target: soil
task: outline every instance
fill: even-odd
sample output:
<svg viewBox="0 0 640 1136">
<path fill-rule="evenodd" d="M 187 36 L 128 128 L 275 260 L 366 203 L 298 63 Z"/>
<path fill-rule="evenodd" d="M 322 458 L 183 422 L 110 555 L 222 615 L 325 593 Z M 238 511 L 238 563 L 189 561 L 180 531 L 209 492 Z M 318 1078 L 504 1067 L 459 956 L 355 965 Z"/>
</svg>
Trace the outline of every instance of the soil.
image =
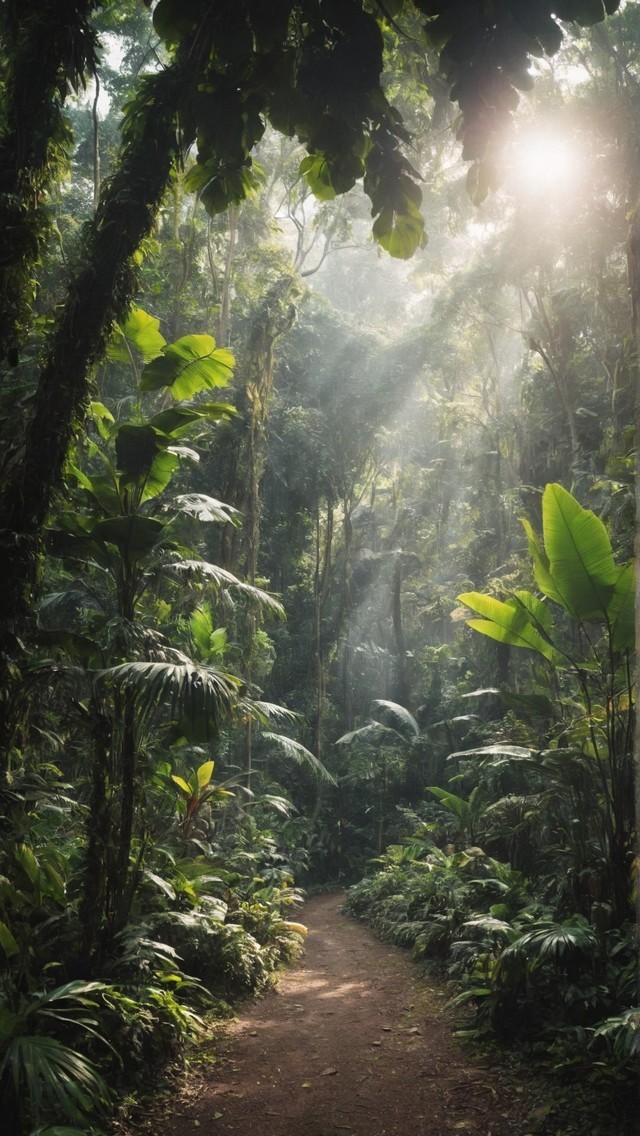
<svg viewBox="0 0 640 1136">
<path fill-rule="evenodd" d="M 173 1094 L 171 1108 L 157 1104 L 129 1126 L 117 1126 L 120 1136 L 315 1136 L 445 1136 L 458 1132 L 473 1136 L 528 1136 L 537 1110 L 528 1091 L 508 1072 L 454 1040 L 445 991 L 422 977 L 406 952 L 379 942 L 369 929 L 341 914 L 342 895 L 334 893 L 309 899 L 301 916 L 309 931 L 303 960 L 280 975 L 276 988 L 241 1009 L 237 1018 L 207 1041 L 195 1068 L 182 1076 L 180 1092 Z"/>
</svg>

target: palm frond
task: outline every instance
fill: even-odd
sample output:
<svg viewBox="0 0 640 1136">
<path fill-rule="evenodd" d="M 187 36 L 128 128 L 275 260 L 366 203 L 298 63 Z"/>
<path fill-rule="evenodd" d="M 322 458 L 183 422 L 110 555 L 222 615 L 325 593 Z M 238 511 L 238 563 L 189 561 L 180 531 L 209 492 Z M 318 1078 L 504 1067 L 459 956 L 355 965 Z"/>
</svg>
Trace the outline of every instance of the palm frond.
<svg viewBox="0 0 640 1136">
<path fill-rule="evenodd" d="M 260 737 L 278 747 L 283 756 L 299 765 L 306 765 L 318 779 L 333 785 L 337 783 L 324 765 L 313 753 L 300 743 L 288 737 L 264 731 Z"/>
<path fill-rule="evenodd" d="M 462 751 L 457 751 L 449 755 L 448 760 L 466 757 L 485 756 L 503 756 L 515 759 L 530 759 L 536 751 L 526 747 L 501 743 L 497 743 Z"/>
<path fill-rule="evenodd" d="M 237 704 L 241 686 L 240 680 L 211 666 L 199 666 L 191 662 L 129 662 L 99 672 L 99 679 L 117 686 L 121 690 L 132 694 L 138 706 L 141 725 L 158 711 L 170 712 L 170 716 L 190 724 L 192 736 L 208 736 L 218 725 L 223 718 L 229 717 Z"/>
<path fill-rule="evenodd" d="M 169 510 L 175 505 L 181 513 L 191 516 L 203 523 L 214 522 L 230 522 L 236 525 L 240 523 L 241 515 L 240 511 L 229 505 L 205 494 L 199 493 L 189 493 L 176 496 L 168 506 Z"/>
<path fill-rule="evenodd" d="M 36 1119 L 44 1107 L 58 1106 L 67 1118 L 75 1121 L 108 1099 L 108 1091 L 104 1081 L 90 1060 L 83 1055 L 54 1038 L 41 1035 L 19 1035 L 13 1038 L 6 1051 L 0 1069 L 0 1077 L 8 1072 L 11 1076 L 17 1093 L 26 1092 Z"/>
<path fill-rule="evenodd" d="M 597 935 L 584 916 L 575 915 L 562 922 L 542 921 L 517 939 L 504 950 L 500 962 L 509 957 L 532 959 L 536 958 L 554 963 L 559 963 L 571 956 L 586 959 L 593 958 L 599 947 Z"/>
<path fill-rule="evenodd" d="M 304 717 L 299 713 L 281 705 L 261 700 L 246 699 L 241 702 L 241 709 L 257 720 L 261 725 L 266 726 L 280 722 L 296 725 L 300 725 Z"/>
<path fill-rule="evenodd" d="M 232 587 L 270 613 L 279 617 L 284 617 L 284 609 L 282 603 L 265 590 L 241 581 L 229 571 L 211 563 L 192 559 L 183 559 L 169 564 L 166 570 L 170 573 L 182 578 L 203 578 L 209 580 L 218 588 L 225 590 Z"/>
<path fill-rule="evenodd" d="M 609 1018 L 599 1024 L 593 1034 L 594 1039 L 604 1037 L 611 1044 L 615 1055 L 620 1058 L 635 1059 L 640 1055 L 640 1007 L 635 1007 L 624 1011 L 621 1015 Z"/>
<path fill-rule="evenodd" d="M 405 707 L 392 701 L 380 699 L 376 699 L 372 703 L 378 718 L 382 723 L 390 726 L 403 735 L 416 736 L 420 734 L 420 728 L 415 718 Z"/>
<path fill-rule="evenodd" d="M 260 795 L 256 802 L 259 806 L 271 808 L 283 816 L 287 817 L 291 817 L 296 810 L 292 802 L 285 797 L 281 795 L 266 793 Z"/>
<path fill-rule="evenodd" d="M 372 721 L 360 728 L 343 735 L 336 741 L 335 745 L 349 745 L 354 743 L 378 746 L 391 743 L 395 745 L 405 740 L 398 731 L 379 722 Z"/>
<path fill-rule="evenodd" d="M 483 934 L 503 936 L 507 936 L 513 933 L 513 929 L 510 923 L 490 915 L 476 915 L 462 924 L 462 928 L 476 934 Z"/>
</svg>

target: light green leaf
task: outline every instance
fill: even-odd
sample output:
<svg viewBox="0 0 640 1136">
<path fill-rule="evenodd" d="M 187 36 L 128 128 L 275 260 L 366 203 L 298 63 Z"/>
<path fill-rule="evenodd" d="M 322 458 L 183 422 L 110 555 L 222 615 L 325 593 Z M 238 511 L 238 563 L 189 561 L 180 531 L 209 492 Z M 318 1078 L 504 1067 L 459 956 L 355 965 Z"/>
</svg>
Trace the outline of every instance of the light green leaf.
<svg viewBox="0 0 640 1136">
<path fill-rule="evenodd" d="M 181 777 L 177 775 L 172 774 L 171 777 L 175 784 L 184 791 L 186 795 L 190 797 L 193 795 L 193 791 L 190 785 Z"/>
<path fill-rule="evenodd" d="M 619 570 L 619 574 L 615 584 L 614 591 L 607 609 L 607 615 L 610 623 L 613 646 L 619 650 L 633 649 L 635 644 L 635 601 L 636 587 L 635 560 L 631 562 Z"/>
<path fill-rule="evenodd" d="M 553 620 L 552 613 L 546 603 L 528 591 L 519 590 L 505 601 L 510 605 L 516 608 L 523 607 L 530 613 L 536 625 L 546 631 L 550 630 Z"/>
<path fill-rule="evenodd" d="M 19 953 L 19 945 L 10 929 L 4 922 L 0 921 L 0 943 L 7 957 L 11 957 Z"/>
<path fill-rule="evenodd" d="M 571 494 L 558 484 L 553 483 L 546 486 L 543 496 L 543 531 L 545 551 L 549 561 L 549 573 L 567 611 L 577 618 L 587 620 L 604 619 L 619 573 L 614 561 L 610 540 L 603 522 L 590 510 L 584 509 Z"/>
<path fill-rule="evenodd" d="M 471 810 L 470 802 L 465 800 L 450 792 L 442 788 L 435 786 L 428 786 L 426 790 L 431 793 L 438 799 L 442 806 L 454 815 L 465 825 L 469 819 Z"/>
<path fill-rule="evenodd" d="M 215 764 L 215 762 L 211 760 L 200 765 L 196 771 L 196 776 L 198 788 L 201 790 L 205 788 L 210 782 L 213 775 Z"/>
<path fill-rule="evenodd" d="M 144 368 L 140 389 L 144 391 L 158 390 L 164 387 L 169 387 L 175 399 L 191 398 L 198 391 L 226 386 L 232 375 L 235 362 L 232 353 L 223 348 L 216 348 L 215 339 L 208 335 L 188 335 L 163 348 L 163 353 Z"/>
<path fill-rule="evenodd" d="M 175 406 L 163 410 L 149 419 L 148 425 L 171 438 L 177 438 L 191 429 L 194 423 L 206 421 L 207 416 L 199 410 L 187 407 Z"/>
<path fill-rule="evenodd" d="M 374 222 L 372 229 L 375 240 L 395 259 L 409 259 L 417 249 L 425 247 L 426 239 L 424 220 L 420 211 L 411 201 L 407 200 L 405 210 L 397 210 L 390 206 L 384 207 Z"/>
<path fill-rule="evenodd" d="M 180 454 L 177 447 L 169 447 L 165 450 L 159 450 L 154 459 L 144 481 L 144 485 L 140 497 L 141 502 L 151 499 L 159 495 L 167 487 L 180 463 Z"/>
<path fill-rule="evenodd" d="M 14 854 L 16 860 L 31 882 L 35 886 L 39 886 L 41 882 L 41 873 L 40 866 L 32 850 L 28 845 L 23 843 L 15 845 Z"/>
<path fill-rule="evenodd" d="M 211 637 L 213 630 L 213 622 L 211 613 L 208 607 L 199 607 L 194 610 L 190 616 L 189 623 L 191 634 L 195 644 L 201 656 L 206 657 L 210 651 L 211 643 Z"/>
<path fill-rule="evenodd" d="M 323 154 L 313 154 L 306 157 L 300 162 L 299 173 L 306 178 L 315 197 L 322 202 L 335 198 L 336 194 L 332 179 L 330 166 Z"/>
<path fill-rule="evenodd" d="M 145 868 L 143 874 L 148 879 L 162 892 L 171 900 L 176 900 L 176 893 L 172 886 L 163 878 L 149 869 Z"/>
<path fill-rule="evenodd" d="M 535 650 L 545 658 L 556 665 L 562 665 L 565 660 L 542 636 L 531 621 L 530 612 L 523 606 L 518 608 L 490 596 L 479 593 L 463 593 L 457 597 L 459 601 L 486 618 L 479 620 L 467 620 L 468 626 L 502 643 L 517 647 Z"/>
<path fill-rule="evenodd" d="M 528 520 L 522 518 L 521 522 L 527 536 L 528 549 L 533 561 L 535 578 L 539 588 L 550 599 L 564 607 L 564 601 L 556 583 L 550 573 L 549 561 L 541 541 Z"/>
<path fill-rule="evenodd" d="M 160 321 L 135 305 L 132 305 L 128 317 L 122 325 L 117 324 L 113 337 L 108 349 L 108 358 L 114 361 L 125 362 L 131 362 L 127 343 L 141 355 L 145 363 L 149 362 L 160 354 L 167 342 L 159 330 Z"/>
<path fill-rule="evenodd" d="M 228 634 L 226 628 L 222 627 L 212 631 L 210 638 L 210 649 L 212 654 L 219 657 L 223 657 L 228 644 Z"/>
<path fill-rule="evenodd" d="M 115 425 L 115 418 L 105 405 L 101 402 L 97 401 L 91 401 L 89 405 L 89 416 L 96 425 L 100 436 L 106 441 L 110 439 L 112 431 L 111 427 Z"/>
</svg>

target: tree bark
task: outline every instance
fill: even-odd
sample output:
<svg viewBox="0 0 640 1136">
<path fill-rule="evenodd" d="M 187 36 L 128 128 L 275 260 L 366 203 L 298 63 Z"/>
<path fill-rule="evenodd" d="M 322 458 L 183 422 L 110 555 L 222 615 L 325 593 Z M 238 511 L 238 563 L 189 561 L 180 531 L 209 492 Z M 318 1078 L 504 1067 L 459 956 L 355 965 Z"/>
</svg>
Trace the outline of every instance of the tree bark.
<svg viewBox="0 0 640 1136">
<path fill-rule="evenodd" d="M 6 97 L 3 108 L 4 129 L 0 141 L 0 302 L 3 308 L 0 323 L 0 361 L 6 357 L 15 365 L 22 335 L 29 322 L 33 287 L 31 280 L 48 227 L 44 204 L 45 193 L 56 175 L 59 157 L 68 140 L 61 112 L 69 85 L 76 90 L 84 83 L 84 73 L 94 74 L 97 66 L 95 33 L 88 22 L 92 13 L 102 3 L 91 0 L 60 0 L 55 5 L 48 0 L 4 0 L 0 17 Z"/>
<path fill-rule="evenodd" d="M 193 63 L 187 50 L 181 51 L 174 65 L 146 80 L 126 129 L 118 172 L 103 189 L 100 205 L 85 239 L 79 272 L 69 287 L 66 303 L 42 365 L 25 439 L 17 438 L 5 456 L 2 487 L 0 491 L 0 608 L 0 651 L 4 673 L 0 675 L 0 690 L 10 683 L 11 658 L 14 662 L 20 655 L 19 631 L 31 604 L 36 581 L 41 535 L 55 492 L 60 483 L 67 452 L 88 395 L 88 379 L 92 368 L 104 353 L 115 320 L 124 314 L 136 290 L 137 274 L 132 259 L 144 238 L 150 233 L 178 152 L 175 120 L 183 85 L 190 80 Z M 6 735 L 5 723 L 0 721 L 0 742 Z"/>
</svg>

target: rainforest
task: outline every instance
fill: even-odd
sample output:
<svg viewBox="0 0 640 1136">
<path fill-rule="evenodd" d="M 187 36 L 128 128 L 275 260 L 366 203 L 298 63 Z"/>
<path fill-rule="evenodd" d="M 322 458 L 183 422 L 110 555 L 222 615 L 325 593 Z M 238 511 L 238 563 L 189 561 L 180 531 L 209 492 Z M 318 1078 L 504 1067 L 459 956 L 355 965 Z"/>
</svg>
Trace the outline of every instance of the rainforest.
<svg viewBox="0 0 640 1136">
<path fill-rule="evenodd" d="M 1 0 L 0 24 L 0 1108 L 5 1136 L 142 1136 L 146 1131 L 325 1136 L 339 1129 L 366 1136 L 633 1136 L 640 1118 L 635 592 L 635 431 L 640 339 L 640 7 L 633 0 L 45 0 Z M 188 1112 L 198 1093 L 224 1090 L 223 1057 L 235 1029 L 281 1039 L 262 1065 L 232 1065 L 237 1111 Z M 277 1064 L 277 1081 L 296 1102 L 295 1120 L 249 1096 Z M 302 966 L 348 1016 L 331 1026 L 306 1000 Z M 385 1001 L 355 1026 L 376 983 L 350 998 L 375 971 Z M 341 1065 L 373 1027 L 362 1077 Z M 423 1078 L 437 1048 L 444 1066 L 429 1089 Z M 318 1046 L 315 1082 L 299 1053 Z M 483 1082 L 487 1100 L 476 1108 L 467 1093 Z M 360 1093 L 369 1119 L 348 1111 Z M 397 1032 L 394 1069 L 383 1058 Z M 178 1086 L 188 1110 L 172 1113 Z"/>
</svg>

